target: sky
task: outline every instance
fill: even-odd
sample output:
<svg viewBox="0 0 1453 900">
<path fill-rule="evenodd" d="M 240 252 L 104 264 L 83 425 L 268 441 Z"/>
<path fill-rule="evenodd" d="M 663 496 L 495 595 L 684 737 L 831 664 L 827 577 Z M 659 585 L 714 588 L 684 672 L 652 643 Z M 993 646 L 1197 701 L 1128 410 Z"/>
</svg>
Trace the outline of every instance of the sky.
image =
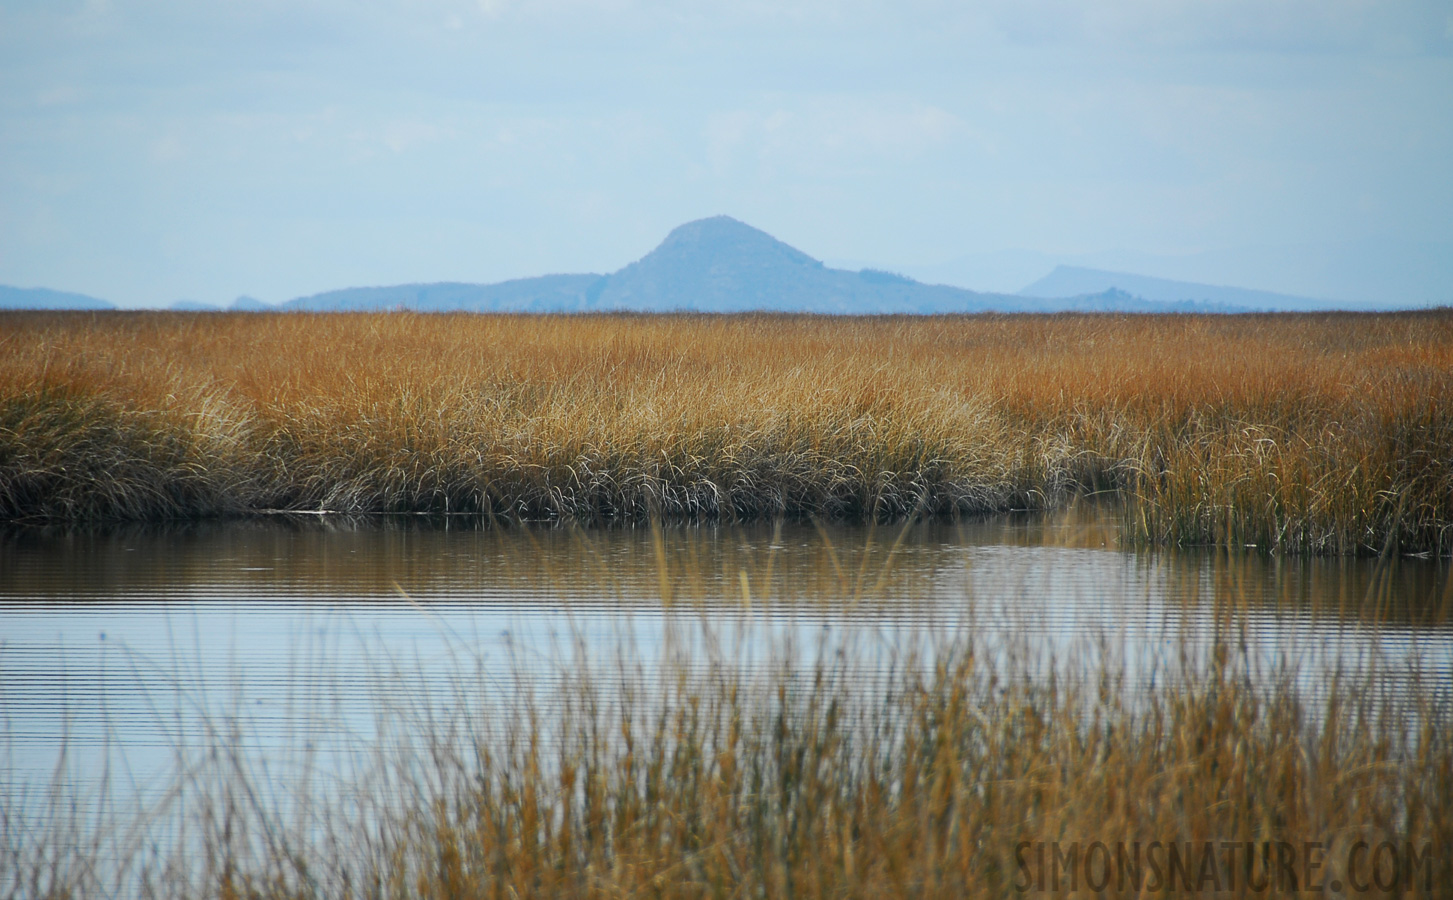
<svg viewBox="0 0 1453 900">
<path fill-rule="evenodd" d="M 556 272 L 611 272 L 650 251 L 674 225 L 715 214 L 730 214 L 828 262 L 886 268 L 974 288 L 1004 290 L 1027 284 L 1057 262 L 1129 267 L 1148 274 L 1323 296 L 1453 303 L 1453 67 L 1453 3 L 1448 0 L 840 0 L 204 0 L 0 0 L 0 283 L 83 292 L 127 306 L 228 302 L 243 294 L 271 302 L 347 286 L 443 281 L 489 282 Z"/>
</svg>

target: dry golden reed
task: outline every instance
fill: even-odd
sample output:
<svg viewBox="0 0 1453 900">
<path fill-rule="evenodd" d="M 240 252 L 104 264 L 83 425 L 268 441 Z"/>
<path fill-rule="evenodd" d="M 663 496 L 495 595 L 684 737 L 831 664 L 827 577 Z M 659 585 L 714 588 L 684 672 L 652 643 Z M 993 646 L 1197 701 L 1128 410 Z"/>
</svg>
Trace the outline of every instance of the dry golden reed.
<svg viewBox="0 0 1453 900">
<path fill-rule="evenodd" d="M 347 898 L 446 900 L 529 897 L 996 898 L 1051 895 L 1094 896 L 1284 897 L 1335 882 L 1393 888 L 1327 896 L 1446 897 L 1453 882 L 1453 734 L 1446 685 L 1414 680 L 1402 693 L 1359 679 L 1327 685 L 1325 700 L 1306 695 L 1295 670 L 1259 673 L 1238 651 L 1236 627 L 1228 627 L 1206 663 L 1180 668 L 1173 652 L 1156 687 L 1127 680 L 1124 669 L 1063 659 L 1059 677 L 1033 677 L 1031 660 L 962 639 L 903 653 L 873 674 L 874 655 L 859 647 L 800 666 L 783 645 L 770 665 L 746 668 L 715 652 L 649 674 L 630 659 L 562 658 L 560 685 L 452 717 L 422 707 L 388 715 L 360 768 L 333 782 L 323 770 L 279 788 L 276 771 L 252 761 L 219 720 L 214 743 L 180 761 L 165 803 L 142 809 L 62 795 L 39 826 L 25 830 L 16 798 L 0 799 L 0 892 L 28 897 Z M 1137 849 L 1135 865 L 1094 869 L 1086 857 L 1095 841 Z M 1034 848 L 1080 848 L 1080 861 L 1056 883 Z M 1198 861 L 1209 844 L 1215 871 L 1195 862 L 1176 875 L 1167 851 Z M 1377 874 L 1358 846 L 1397 848 Z M 1296 855 L 1290 878 L 1278 865 L 1282 846 Z M 1307 869 L 1307 844 L 1321 845 L 1317 868 Z"/>
<path fill-rule="evenodd" d="M 695 519 L 822 516 L 849 519 L 970 513 L 1057 504 L 1077 492 L 1111 490 L 1125 497 L 1129 540 L 1154 544 L 1252 544 L 1282 552 L 1448 554 L 1453 543 L 1453 310 L 1414 313 L 1215 316 L 1084 315 L 842 318 L 806 316 L 514 316 L 383 314 L 6 314 L 0 317 L 0 517 L 7 519 L 164 519 L 285 509 L 360 512 L 426 511 L 595 522 L 663 517 Z"/>
</svg>

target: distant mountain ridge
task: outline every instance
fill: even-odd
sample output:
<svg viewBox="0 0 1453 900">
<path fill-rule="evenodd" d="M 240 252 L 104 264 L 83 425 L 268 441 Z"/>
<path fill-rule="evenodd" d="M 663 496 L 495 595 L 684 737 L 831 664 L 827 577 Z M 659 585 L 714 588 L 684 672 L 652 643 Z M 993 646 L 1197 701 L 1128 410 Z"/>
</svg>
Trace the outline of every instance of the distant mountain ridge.
<svg viewBox="0 0 1453 900">
<path fill-rule="evenodd" d="M 0 285 L 0 309 L 44 309 L 67 310 L 107 310 L 115 308 L 113 304 L 87 295 L 41 288 L 20 288 Z"/>
<path fill-rule="evenodd" d="M 947 285 L 926 283 L 892 271 L 835 269 L 762 231 L 723 215 L 678 225 L 653 251 L 615 272 L 549 275 L 488 284 L 449 282 L 349 288 L 300 297 L 275 306 L 241 296 L 225 309 L 232 311 L 293 310 L 318 312 L 409 310 L 424 312 L 492 312 L 685 311 L 718 312 L 770 311 L 836 314 L 904 314 L 1085 311 L 1148 313 L 1231 313 L 1270 309 L 1300 310 L 1336 308 L 1342 304 L 1257 290 L 1198 284 L 1081 267 L 1061 266 L 1016 294 L 983 292 Z M 0 308 L 114 309 L 107 301 L 66 292 L 0 287 Z M 221 311 L 223 307 L 181 300 L 169 308 L 180 311 Z"/>
<path fill-rule="evenodd" d="M 592 288 L 589 307 L 607 310 L 683 310 L 737 312 L 756 310 L 826 313 L 923 313 L 977 311 L 1023 307 L 1021 299 L 917 282 L 904 276 L 872 270 L 857 272 L 833 268 L 755 228 L 723 215 L 687 223 L 673 230 L 657 248 Z"/>
<path fill-rule="evenodd" d="M 1228 311 L 1272 310 L 1281 311 L 1302 311 L 1341 308 L 1359 308 L 1356 304 L 1340 303 L 1319 299 L 1244 288 L 1209 285 L 1082 267 L 1059 265 L 1050 274 L 1020 290 L 1020 296 L 1044 298 L 1096 294 L 1111 290 L 1119 290 L 1152 302 L 1171 303 L 1197 303 L 1221 307 Z"/>
<path fill-rule="evenodd" d="M 1110 310 L 1139 312 L 1228 311 L 1223 305 L 1150 301 L 1113 290 L 1056 298 L 1032 298 L 1009 294 L 982 293 L 951 286 L 926 284 L 899 274 L 869 269 L 858 271 L 834 269 L 760 230 L 724 215 L 685 223 L 670 232 L 658 247 L 637 261 L 612 274 L 551 275 L 486 285 L 454 283 L 421 284 L 345 289 L 300 298 L 281 304 L 284 309 L 319 311 L 409 309 L 419 311 L 525 312 L 633 311 L 654 312 L 677 311 L 729 312 L 764 311 L 867 314 L 872 313 L 1048 312 L 1076 310 Z"/>
<path fill-rule="evenodd" d="M 597 274 L 575 275 L 549 275 L 490 284 L 476 284 L 451 282 L 342 289 L 295 299 L 280 305 L 281 309 L 313 311 L 380 311 L 401 308 L 420 311 L 531 312 L 583 310 L 588 289 L 604 277 Z"/>
</svg>

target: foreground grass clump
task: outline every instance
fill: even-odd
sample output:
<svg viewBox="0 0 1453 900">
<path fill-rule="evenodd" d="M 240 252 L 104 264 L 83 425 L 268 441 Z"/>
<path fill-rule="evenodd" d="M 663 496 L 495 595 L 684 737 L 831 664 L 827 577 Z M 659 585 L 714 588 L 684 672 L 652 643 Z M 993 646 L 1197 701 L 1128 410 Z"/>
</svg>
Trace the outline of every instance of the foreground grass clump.
<svg viewBox="0 0 1453 900">
<path fill-rule="evenodd" d="M 1180 852 L 1236 841 L 1244 851 L 1213 876 L 1229 897 L 1292 894 L 1273 860 L 1269 874 L 1259 847 L 1295 847 L 1299 880 L 1305 843 L 1319 843 L 1325 852 L 1314 883 L 1371 883 L 1356 844 L 1416 849 L 1416 870 L 1379 876 L 1400 897 L 1445 897 L 1453 872 L 1453 713 L 1445 690 L 1414 681 L 1409 692 L 1336 684 L 1323 701 L 1303 697 L 1293 672 L 1252 674 L 1230 632 L 1201 665 L 1169 659 L 1157 687 L 1132 684 L 1112 665 L 1064 665 L 1051 677 L 985 659 L 968 640 L 886 656 L 843 647 L 802 666 L 784 644 L 768 666 L 742 666 L 718 649 L 647 670 L 623 658 L 594 671 L 586 655 L 569 661 L 559 681 L 478 708 L 394 710 L 371 749 L 353 757 L 356 770 L 338 779 L 325 763 L 283 786 L 218 722 L 217 741 L 194 759 L 179 759 L 177 783 L 154 809 L 130 813 L 124 804 L 60 798 L 43 825 L 26 830 L 13 801 L 0 801 L 0 889 L 11 895 L 223 898 L 766 897 L 1004 897 L 1021 895 L 1041 875 L 1032 848 L 1039 844 L 1176 845 Z M 1158 878 L 1142 858 L 1141 888 L 1112 882 L 1103 896 L 1179 895 L 1185 884 L 1212 892 L 1198 866 L 1175 882 L 1162 855 Z M 1076 878 L 1098 877 L 1081 863 Z"/>
<path fill-rule="evenodd" d="M 590 522 L 668 517 L 743 519 L 781 515 L 885 519 L 916 512 L 944 515 L 1056 504 L 1078 491 L 1112 489 L 1128 499 L 1130 540 L 1155 544 L 1247 544 L 1295 553 L 1453 552 L 1453 311 L 1375 315 L 946 317 L 321 315 L 5 314 L 0 325 L 0 518 L 159 519 L 280 509 L 367 512 L 431 511 Z"/>
</svg>

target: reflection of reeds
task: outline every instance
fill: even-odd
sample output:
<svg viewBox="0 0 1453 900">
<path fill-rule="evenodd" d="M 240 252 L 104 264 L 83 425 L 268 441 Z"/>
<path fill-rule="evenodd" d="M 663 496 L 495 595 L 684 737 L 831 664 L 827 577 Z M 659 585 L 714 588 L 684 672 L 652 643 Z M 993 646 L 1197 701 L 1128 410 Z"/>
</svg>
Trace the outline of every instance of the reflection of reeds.
<svg viewBox="0 0 1453 900">
<path fill-rule="evenodd" d="M 821 317 L 22 314 L 0 316 L 0 515 L 6 518 L 161 519 L 278 508 L 364 512 L 430 511 L 594 522 L 660 515 L 693 519 L 798 516 L 889 518 L 919 510 L 939 514 L 1049 505 L 1076 491 L 1112 488 L 1129 498 L 1130 540 L 1160 544 L 1248 544 L 1293 552 L 1447 552 L 1453 548 L 1453 314 L 1443 311 L 1384 315 L 960 317 L 847 319 Z"/>
<path fill-rule="evenodd" d="M 211 739 L 201 751 L 179 759 L 175 786 L 147 813 L 59 790 L 36 829 L 13 791 L 0 798 L 0 886 L 6 896 L 311 897 L 905 896 L 1005 897 L 1025 882 L 1015 854 L 1020 842 L 1272 842 L 1324 844 L 1323 882 L 1348 877 L 1343 867 L 1355 842 L 1430 845 L 1431 891 L 1401 881 L 1402 896 L 1444 896 L 1453 876 L 1453 717 L 1445 685 L 1413 683 L 1411 693 L 1382 695 L 1373 683 L 1332 688 L 1326 701 L 1305 703 L 1290 672 L 1252 674 L 1228 624 L 1226 638 L 1197 661 L 1171 651 L 1158 686 L 1130 685 L 1112 663 L 1083 670 L 1070 658 L 1049 678 L 1025 650 L 996 661 L 970 638 L 900 643 L 886 656 L 861 646 L 817 654 L 806 664 L 784 643 L 745 665 L 725 635 L 708 634 L 649 668 L 627 653 L 602 662 L 582 649 L 555 658 L 560 680 L 537 681 L 499 705 L 497 685 L 456 681 L 451 702 L 380 709 L 380 734 L 352 757 L 355 772 L 340 777 L 316 759 L 310 777 L 260 763 L 224 715 L 208 720 Z"/>
</svg>

